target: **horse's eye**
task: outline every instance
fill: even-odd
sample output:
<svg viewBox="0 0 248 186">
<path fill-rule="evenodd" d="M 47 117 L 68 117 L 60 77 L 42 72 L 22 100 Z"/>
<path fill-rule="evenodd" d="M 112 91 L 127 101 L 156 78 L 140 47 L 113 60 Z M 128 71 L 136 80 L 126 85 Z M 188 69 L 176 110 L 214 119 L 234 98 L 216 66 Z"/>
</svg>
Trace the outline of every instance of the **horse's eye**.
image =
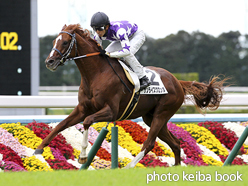
<svg viewBox="0 0 248 186">
<path fill-rule="evenodd" d="M 69 43 L 66 41 L 64 41 L 63 44 L 65 46 Z"/>
</svg>

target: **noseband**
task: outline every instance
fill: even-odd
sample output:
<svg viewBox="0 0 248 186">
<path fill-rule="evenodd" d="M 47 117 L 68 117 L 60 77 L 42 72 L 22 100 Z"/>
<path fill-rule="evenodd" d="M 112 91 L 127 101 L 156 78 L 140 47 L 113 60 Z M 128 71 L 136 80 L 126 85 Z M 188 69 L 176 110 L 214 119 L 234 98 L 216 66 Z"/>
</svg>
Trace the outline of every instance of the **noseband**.
<svg viewBox="0 0 248 186">
<path fill-rule="evenodd" d="M 69 60 L 73 60 L 77 59 L 82 58 L 93 56 L 100 55 L 100 52 L 97 52 L 88 54 L 81 56 L 77 56 L 77 48 L 76 35 L 75 33 L 73 34 L 70 33 L 65 31 L 62 31 L 58 34 L 65 33 L 71 36 L 72 38 L 69 46 L 66 52 L 63 54 L 57 49 L 55 48 L 51 49 L 57 51 L 61 56 L 62 57 L 59 64 L 64 65 L 65 62 Z M 117 75 L 121 81 L 129 91 L 131 94 L 131 91 L 121 78 L 115 70 L 110 62 L 106 56 L 105 56 L 109 64 L 114 71 Z M 75 57 L 69 58 L 68 58 L 71 53 L 72 49 L 74 45 L 75 43 Z"/>
<path fill-rule="evenodd" d="M 60 61 L 61 64 L 63 64 L 68 60 L 69 60 L 68 58 L 71 53 L 72 49 L 75 43 L 75 56 L 77 56 L 77 46 L 76 37 L 75 33 L 73 34 L 70 33 L 65 31 L 62 31 L 58 34 L 65 33 L 71 36 L 72 38 L 69 46 L 66 52 L 63 54 L 56 48 L 51 49 L 54 50 L 58 52 L 61 56 L 62 57 Z"/>
</svg>

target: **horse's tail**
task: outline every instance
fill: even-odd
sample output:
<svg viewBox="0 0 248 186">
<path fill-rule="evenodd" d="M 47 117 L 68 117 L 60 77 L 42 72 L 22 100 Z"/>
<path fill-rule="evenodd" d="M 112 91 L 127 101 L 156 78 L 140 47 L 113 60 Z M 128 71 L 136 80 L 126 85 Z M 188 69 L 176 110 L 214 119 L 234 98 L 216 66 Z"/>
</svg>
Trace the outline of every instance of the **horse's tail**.
<svg viewBox="0 0 248 186">
<path fill-rule="evenodd" d="M 187 81 L 179 80 L 184 91 L 185 96 L 186 95 L 193 95 L 193 97 L 185 97 L 186 99 L 190 99 L 196 106 L 197 107 L 201 109 L 205 109 L 207 108 L 211 110 L 215 110 L 218 108 L 223 97 L 223 91 L 224 87 L 223 84 L 230 78 L 226 78 L 222 80 L 217 76 L 218 77 L 214 76 L 216 77 L 210 78 L 208 85 L 207 83 L 202 83 L 194 81 Z"/>
</svg>

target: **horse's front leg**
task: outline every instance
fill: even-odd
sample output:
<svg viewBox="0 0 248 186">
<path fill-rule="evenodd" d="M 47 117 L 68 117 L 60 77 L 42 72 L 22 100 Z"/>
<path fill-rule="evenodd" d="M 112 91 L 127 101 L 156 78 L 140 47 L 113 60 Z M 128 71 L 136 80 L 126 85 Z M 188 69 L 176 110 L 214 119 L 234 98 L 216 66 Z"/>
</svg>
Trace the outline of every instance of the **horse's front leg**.
<svg viewBox="0 0 248 186">
<path fill-rule="evenodd" d="M 88 145 L 88 129 L 86 130 L 84 130 L 83 135 L 82 149 L 78 159 L 78 161 L 81 165 L 82 164 L 86 163 L 87 159 L 86 149 Z"/>
<path fill-rule="evenodd" d="M 91 115 L 86 117 L 83 123 L 84 127 L 85 131 L 84 129 L 83 137 L 82 150 L 79 157 L 78 162 L 81 164 L 83 164 L 87 162 L 87 158 L 86 149 L 88 145 L 88 133 L 89 127 L 93 122 L 104 121 L 108 121 L 113 120 L 113 113 L 109 106 L 107 104 L 104 108 L 97 112 Z"/>
<path fill-rule="evenodd" d="M 42 142 L 37 148 L 34 153 L 35 154 L 42 154 L 44 150 L 42 149 L 45 147 L 49 145 L 49 144 L 58 133 L 67 128 L 81 122 L 84 118 L 84 114 L 83 113 L 79 111 L 79 106 L 75 107 L 71 114 L 65 119 L 58 124 L 49 134 Z"/>
<path fill-rule="evenodd" d="M 102 109 L 95 113 L 91 115 L 87 116 L 83 122 L 84 128 L 86 131 L 90 126 L 91 124 L 95 122 L 110 121 L 114 121 L 115 119 L 116 114 L 117 112 L 114 113 L 114 110 L 117 111 L 117 107 L 116 109 L 111 109 L 109 105 L 107 103 Z"/>
</svg>

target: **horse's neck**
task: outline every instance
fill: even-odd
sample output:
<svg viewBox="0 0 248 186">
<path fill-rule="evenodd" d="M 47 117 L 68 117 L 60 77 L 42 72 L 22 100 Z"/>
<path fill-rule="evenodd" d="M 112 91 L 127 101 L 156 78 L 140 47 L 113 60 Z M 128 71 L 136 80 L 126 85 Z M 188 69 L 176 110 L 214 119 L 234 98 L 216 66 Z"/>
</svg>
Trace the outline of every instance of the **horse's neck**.
<svg viewBox="0 0 248 186">
<path fill-rule="evenodd" d="M 82 80 L 81 82 L 84 82 L 84 85 L 91 86 L 92 82 L 100 75 L 101 75 L 101 72 L 104 67 L 105 64 L 100 60 L 102 58 L 98 55 L 94 56 L 79 59 L 75 60 L 77 66 L 80 72 Z M 78 55 L 80 56 L 97 52 L 97 47 L 93 45 L 92 44 L 92 43 L 85 39 L 83 40 L 85 41 L 78 42 Z"/>
</svg>

